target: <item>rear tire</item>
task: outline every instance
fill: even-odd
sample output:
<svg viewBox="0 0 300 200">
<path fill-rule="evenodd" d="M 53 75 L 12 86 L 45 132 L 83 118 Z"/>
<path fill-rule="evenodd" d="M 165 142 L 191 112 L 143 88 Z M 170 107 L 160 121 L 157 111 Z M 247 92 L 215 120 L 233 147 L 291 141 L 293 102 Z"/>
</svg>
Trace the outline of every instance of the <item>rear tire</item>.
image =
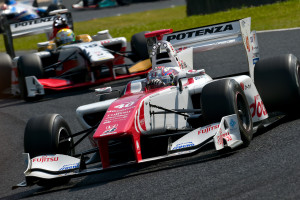
<svg viewBox="0 0 300 200">
<path fill-rule="evenodd" d="M 42 116 L 31 118 L 28 122 L 25 129 L 24 136 L 24 149 L 26 153 L 29 153 L 31 158 L 42 155 L 49 154 L 61 154 L 73 156 L 75 152 L 71 147 L 73 146 L 73 139 L 65 140 L 71 135 L 71 131 L 68 125 L 61 115 L 55 114 L 48 114 Z M 51 187 L 66 184 L 70 181 L 70 177 L 61 179 L 40 180 L 37 184 L 44 187 Z"/>
<path fill-rule="evenodd" d="M 5 53 L 0 53 L 0 87 L 0 97 L 2 96 L 2 92 L 6 89 L 10 87 L 11 81 L 11 75 L 12 65 L 12 61 L 9 55 Z"/>
<path fill-rule="evenodd" d="M 227 115 L 237 114 L 238 121 L 240 130 L 241 136 L 244 146 L 248 146 L 252 140 L 253 134 L 253 128 L 252 119 L 248 103 L 245 95 L 240 85 L 235 80 L 231 79 L 223 79 L 209 83 L 203 87 L 201 98 L 201 106 L 203 117 L 206 123 L 209 124 L 221 121 L 221 118 Z"/>
<path fill-rule="evenodd" d="M 145 37 L 145 33 L 147 33 L 150 31 L 145 31 L 133 35 L 131 39 L 131 48 L 132 52 L 137 56 L 132 60 L 135 62 L 139 60 L 144 60 L 149 58 L 149 55 L 147 45 L 147 39 Z"/>
<path fill-rule="evenodd" d="M 28 93 L 27 94 L 27 89 L 25 79 L 26 76 L 34 76 L 38 79 L 43 77 L 43 71 L 42 64 L 41 60 L 39 56 L 35 54 L 30 54 L 22 56 L 21 56 L 18 61 L 18 77 L 20 90 L 21 98 L 25 100 L 26 101 L 31 101 L 40 98 L 40 96 L 34 97 L 27 97 Z"/>
<path fill-rule="evenodd" d="M 300 107 L 298 104 L 300 91 L 299 87 L 300 71 L 300 64 L 298 59 L 294 55 L 290 54 L 286 54 L 271 58 L 259 60 L 255 66 L 254 71 L 254 81 L 257 89 L 263 101 L 267 111 L 281 111 L 290 113 L 295 112 L 295 108 L 299 109 Z"/>
</svg>

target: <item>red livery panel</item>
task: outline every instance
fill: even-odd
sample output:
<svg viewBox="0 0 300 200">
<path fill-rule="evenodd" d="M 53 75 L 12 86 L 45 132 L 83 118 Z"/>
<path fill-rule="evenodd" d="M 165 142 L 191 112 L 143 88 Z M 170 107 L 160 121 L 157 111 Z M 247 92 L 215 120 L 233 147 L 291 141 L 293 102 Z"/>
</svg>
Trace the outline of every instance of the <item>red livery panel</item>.
<svg viewBox="0 0 300 200">
<path fill-rule="evenodd" d="M 155 89 L 145 92 L 140 92 L 133 94 L 131 93 L 127 95 L 127 94 L 112 103 L 107 111 L 95 133 L 93 138 L 97 141 L 100 153 L 103 168 L 106 168 L 110 166 L 109 160 L 108 145 L 108 141 L 111 139 L 127 136 L 131 137 L 135 151 L 135 157 L 137 162 L 142 160 L 140 145 L 140 139 L 141 131 L 139 126 L 135 126 L 138 122 L 142 130 L 146 130 L 146 126 L 144 116 L 144 99 L 150 95 L 157 92 L 161 90 L 167 89 L 168 87 L 163 88 L 159 88 Z"/>
</svg>

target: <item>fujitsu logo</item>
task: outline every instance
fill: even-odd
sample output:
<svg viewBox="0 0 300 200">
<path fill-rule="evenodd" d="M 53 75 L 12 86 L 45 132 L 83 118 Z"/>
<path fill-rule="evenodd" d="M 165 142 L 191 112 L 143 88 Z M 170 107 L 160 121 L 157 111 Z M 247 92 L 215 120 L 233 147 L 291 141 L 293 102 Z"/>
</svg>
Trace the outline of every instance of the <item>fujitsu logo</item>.
<svg viewBox="0 0 300 200">
<path fill-rule="evenodd" d="M 43 157 L 34 158 L 33 157 L 32 162 L 42 162 L 40 163 L 47 162 L 53 162 L 58 161 L 59 157 L 55 157 L 51 156 L 52 157 L 46 156 L 41 156 Z"/>
<path fill-rule="evenodd" d="M 233 28 L 232 24 L 228 24 L 226 25 L 220 25 L 218 26 L 195 30 L 189 30 L 186 32 L 180 32 L 176 35 L 177 34 L 170 35 L 167 37 L 167 41 L 176 40 L 181 40 L 189 38 L 201 36 L 209 34 L 211 34 L 233 30 Z"/>
<path fill-rule="evenodd" d="M 215 125 L 213 126 L 209 126 L 202 129 L 198 131 L 198 135 L 207 133 L 220 127 L 218 126 L 220 125 Z"/>
</svg>

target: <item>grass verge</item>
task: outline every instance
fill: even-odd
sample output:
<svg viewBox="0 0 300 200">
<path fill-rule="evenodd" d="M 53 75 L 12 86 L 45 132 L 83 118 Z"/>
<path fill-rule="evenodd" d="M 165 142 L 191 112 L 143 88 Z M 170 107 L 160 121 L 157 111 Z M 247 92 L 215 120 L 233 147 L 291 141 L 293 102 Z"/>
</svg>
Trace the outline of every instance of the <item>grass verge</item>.
<svg viewBox="0 0 300 200">
<path fill-rule="evenodd" d="M 180 6 L 172 8 L 148 11 L 112 17 L 96 19 L 84 22 L 78 22 L 74 23 L 75 31 L 76 34 L 80 34 L 87 33 L 91 35 L 96 34 L 99 30 L 108 29 L 113 37 L 125 36 L 129 41 L 131 37 L 135 33 L 147 30 L 151 31 L 166 28 L 173 28 L 173 31 L 191 28 L 228 21 L 239 19 L 247 17 L 252 17 L 252 30 L 266 30 L 286 28 L 300 27 L 300 0 L 288 0 L 290 1 L 281 2 L 273 4 L 256 7 L 245 7 L 241 9 L 233 9 L 226 11 L 212 14 L 187 17 L 186 14 L 186 6 Z M 44 34 L 37 35 L 28 37 L 18 38 L 14 40 L 14 44 L 15 50 L 31 50 L 37 48 L 37 43 L 41 41 L 46 41 L 46 38 Z M 2 36 L 0 39 L 0 51 L 5 51 L 3 40 Z"/>
</svg>

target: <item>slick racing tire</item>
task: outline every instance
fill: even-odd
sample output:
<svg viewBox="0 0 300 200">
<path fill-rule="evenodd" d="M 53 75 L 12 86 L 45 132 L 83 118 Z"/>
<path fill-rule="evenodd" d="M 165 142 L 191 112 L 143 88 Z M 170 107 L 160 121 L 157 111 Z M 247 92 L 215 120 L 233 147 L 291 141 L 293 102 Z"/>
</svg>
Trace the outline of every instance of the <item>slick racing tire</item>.
<svg viewBox="0 0 300 200">
<path fill-rule="evenodd" d="M 128 5 L 132 3 L 132 0 L 116 0 L 119 5 Z"/>
<path fill-rule="evenodd" d="M 61 115 L 57 114 L 48 114 L 46 115 L 40 116 L 32 118 L 27 123 L 24 134 L 24 148 L 25 152 L 30 154 L 30 158 L 32 158 L 40 155 L 51 154 L 61 154 L 73 156 L 75 152 L 71 147 L 73 146 L 73 139 L 68 136 L 71 136 L 71 131 L 68 125 Z M 48 187 L 65 184 L 69 182 L 70 178 L 63 178 L 65 179 L 41 180 L 36 184 L 41 186 Z"/>
<path fill-rule="evenodd" d="M 73 139 L 67 140 L 67 138 L 72 135 L 68 125 L 61 115 L 57 114 L 48 114 L 32 118 L 27 123 L 24 134 L 24 149 L 26 153 L 29 153 L 31 158 L 41 155 L 48 154 L 57 154 L 74 155 L 74 150 L 70 148 L 73 144 Z"/>
<path fill-rule="evenodd" d="M 209 124 L 216 122 L 220 122 L 222 117 L 233 114 L 237 115 L 240 132 L 242 141 L 244 146 L 248 146 L 252 140 L 253 134 L 253 128 L 252 119 L 248 103 L 244 92 L 239 84 L 235 80 L 231 79 L 224 79 L 211 82 L 204 86 L 202 91 L 201 98 L 201 106 L 203 117 L 206 123 Z"/>
<path fill-rule="evenodd" d="M 147 33 L 150 31 L 145 31 L 133 35 L 131 39 L 131 48 L 132 52 L 137 56 L 132 60 L 135 61 L 144 60 L 149 58 L 149 55 L 147 47 L 147 41 L 145 37 L 145 33 Z"/>
<path fill-rule="evenodd" d="M 36 100 L 41 97 L 27 97 L 27 89 L 25 81 L 25 77 L 28 76 L 34 76 L 39 79 L 43 77 L 43 71 L 42 64 L 41 60 L 39 56 L 35 54 L 30 54 L 22 56 L 21 56 L 18 61 L 18 75 L 19 83 L 21 98 L 25 100 L 26 101 L 31 101 Z"/>
<path fill-rule="evenodd" d="M 286 54 L 266 59 L 259 60 L 256 64 L 254 70 L 254 81 L 257 89 L 265 106 L 267 111 L 279 111 L 286 112 L 290 114 L 300 107 L 298 104 L 300 88 L 299 90 L 300 68 L 300 64 L 298 59 L 294 55 L 290 54 Z"/>
<path fill-rule="evenodd" d="M 12 61 L 9 55 L 5 53 L 0 53 L 0 97 L 2 96 L 2 92 L 6 89 L 10 87 L 11 81 L 11 75 L 12 65 Z"/>
</svg>

